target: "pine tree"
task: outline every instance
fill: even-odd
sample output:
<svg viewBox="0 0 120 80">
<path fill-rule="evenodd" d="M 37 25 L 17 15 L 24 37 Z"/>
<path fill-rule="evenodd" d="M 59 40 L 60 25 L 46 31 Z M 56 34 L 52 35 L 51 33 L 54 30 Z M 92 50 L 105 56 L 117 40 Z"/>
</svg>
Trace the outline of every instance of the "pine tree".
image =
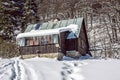
<svg viewBox="0 0 120 80">
<path fill-rule="evenodd" d="M 26 19 L 26 23 L 35 23 L 39 21 L 39 19 L 37 13 L 37 6 L 35 2 L 35 0 L 26 0 L 25 5 L 25 12 L 24 16 L 26 16 L 25 21 Z"/>
<path fill-rule="evenodd" d="M 0 20 L 0 25 L 1 23 L 0 27 L 3 33 L 3 37 L 4 39 L 9 38 L 12 36 L 8 36 L 12 34 L 11 29 L 11 24 L 12 26 L 10 18 L 10 13 L 9 15 L 7 11 L 10 9 L 6 7 L 10 7 L 10 4 L 8 0 L 5 1 L 5 2 L 2 0 L 0 2 L 0 7 L 1 5 L 0 10 L 0 15 L 1 19 Z"/>
</svg>

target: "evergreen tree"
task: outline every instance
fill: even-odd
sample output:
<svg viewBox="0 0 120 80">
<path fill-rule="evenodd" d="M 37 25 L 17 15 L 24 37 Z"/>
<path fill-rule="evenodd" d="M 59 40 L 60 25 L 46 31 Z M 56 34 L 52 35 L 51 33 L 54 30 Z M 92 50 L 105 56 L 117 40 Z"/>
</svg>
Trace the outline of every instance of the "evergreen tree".
<svg viewBox="0 0 120 80">
<path fill-rule="evenodd" d="M 25 20 L 26 18 L 26 23 L 35 23 L 39 21 L 39 19 L 37 13 L 37 6 L 35 2 L 35 0 L 27 0 L 25 4 L 25 12 L 24 16 L 26 16 Z"/>
<path fill-rule="evenodd" d="M 2 33 L 4 39 L 11 39 L 14 34 L 14 31 L 17 30 L 22 30 L 22 32 L 23 32 L 28 22 L 29 23 L 36 23 L 39 19 L 37 16 L 36 11 L 37 13 L 37 7 L 34 0 L 0 0 L 0 7 L 1 5 L 0 10 L 0 18 L 1 16 L 0 22 L 1 26 L 0 24 L 0 30 Z"/>
<path fill-rule="evenodd" d="M 1 5 L 0 10 L 0 18 L 1 16 L 0 22 L 1 26 L 0 24 L 0 29 L 3 33 L 3 38 L 6 39 L 4 38 L 9 38 L 12 36 L 7 36 L 12 34 L 11 30 L 11 26 L 12 26 L 10 18 L 10 14 L 8 14 L 8 10 L 9 12 L 10 10 L 11 9 L 6 7 L 10 7 L 10 4 L 8 0 L 3 0 L 5 1 L 1 0 L 0 3 L 0 7 Z"/>
</svg>

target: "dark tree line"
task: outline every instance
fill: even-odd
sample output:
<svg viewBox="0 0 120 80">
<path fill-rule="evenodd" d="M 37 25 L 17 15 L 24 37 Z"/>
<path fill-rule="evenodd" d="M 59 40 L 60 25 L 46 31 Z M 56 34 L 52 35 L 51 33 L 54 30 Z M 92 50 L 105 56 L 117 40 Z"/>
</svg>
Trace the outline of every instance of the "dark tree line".
<svg viewBox="0 0 120 80">
<path fill-rule="evenodd" d="M 27 24 L 27 23 L 31 23 L 35 22 L 36 18 L 37 18 L 36 11 L 37 11 L 36 8 L 37 7 L 35 3 L 34 4 L 34 0 L 0 0 L 0 7 L 1 5 L 0 10 L 0 18 L 1 16 L 0 23 L 0 30 L 1 34 L 3 37 L 3 39 L 8 39 L 8 40 L 12 39 L 12 38 L 15 34 L 15 32 L 13 31 L 18 30 L 22 32 L 24 31 L 25 27 Z"/>
<path fill-rule="evenodd" d="M 89 40 L 91 49 L 95 55 L 99 52 L 100 56 L 104 54 L 107 58 L 107 56 L 111 57 L 116 56 L 112 54 L 114 53 L 117 55 L 119 55 L 120 49 L 119 44 L 120 46 L 120 0 L 0 0 L 0 18 L 1 16 L 0 23 L 0 32 L 3 35 L 4 39 L 11 39 L 12 37 L 15 33 L 14 32 L 15 30 L 19 30 L 22 32 L 24 31 L 28 23 L 36 23 L 49 21 L 58 18 L 61 20 L 66 19 L 81 17 L 84 17 L 86 23 Z"/>
<path fill-rule="evenodd" d="M 35 23 L 43 21 L 48 21 L 56 18 L 65 19 L 80 17 L 84 17 L 87 23 L 91 22 L 90 23 L 92 26 L 92 18 L 102 14 L 109 15 L 110 19 L 112 17 L 114 17 L 114 19 L 111 19 L 115 22 L 119 22 L 120 16 L 120 10 L 119 5 L 120 7 L 120 1 L 118 0 L 0 0 L 0 18 L 1 16 L 0 22 L 1 26 L 0 24 L 1 31 L 2 29 L 4 32 L 8 31 L 8 33 L 4 33 L 7 35 L 12 34 L 14 30 L 18 29 L 22 29 L 23 32 L 29 22 L 30 23 Z M 117 15 L 117 19 L 116 17 L 115 15 Z M 120 27 L 119 28 L 120 30 Z"/>
</svg>

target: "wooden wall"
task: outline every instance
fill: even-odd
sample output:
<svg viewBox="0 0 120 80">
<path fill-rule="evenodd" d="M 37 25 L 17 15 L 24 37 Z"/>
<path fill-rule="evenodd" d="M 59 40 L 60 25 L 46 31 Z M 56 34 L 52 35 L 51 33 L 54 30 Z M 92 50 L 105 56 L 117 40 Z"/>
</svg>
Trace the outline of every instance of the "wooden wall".
<svg viewBox="0 0 120 80">
<path fill-rule="evenodd" d="M 32 46 L 26 46 L 20 47 L 20 53 L 25 55 L 28 54 L 37 54 L 38 50 L 39 52 L 39 54 L 50 53 L 57 53 L 58 52 L 58 48 L 54 46 L 56 45 L 54 44 L 46 44 L 48 45 L 44 45 Z"/>
<path fill-rule="evenodd" d="M 61 52 L 65 54 L 66 56 L 66 52 L 65 47 L 66 49 L 65 41 L 67 33 L 68 32 L 61 32 L 60 35 L 59 41 Z"/>
<path fill-rule="evenodd" d="M 78 39 L 77 38 L 75 39 L 67 39 L 65 40 L 66 44 L 65 43 L 66 47 L 65 49 L 67 50 L 65 51 L 74 50 L 78 51 Z"/>
<path fill-rule="evenodd" d="M 85 55 L 87 52 L 88 54 L 89 46 L 89 45 L 87 41 L 86 34 L 85 35 L 86 32 L 84 27 L 86 26 L 82 25 L 80 33 L 78 40 L 78 50 L 80 54 Z"/>
</svg>

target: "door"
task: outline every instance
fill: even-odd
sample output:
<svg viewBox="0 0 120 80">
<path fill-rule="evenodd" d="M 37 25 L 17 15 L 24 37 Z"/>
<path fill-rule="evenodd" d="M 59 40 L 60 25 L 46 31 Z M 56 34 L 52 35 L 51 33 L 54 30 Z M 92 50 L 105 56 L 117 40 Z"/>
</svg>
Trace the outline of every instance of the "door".
<svg viewBox="0 0 120 80">
<path fill-rule="evenodd" d="M 61 32 L 60 35 L 59 41 L 61 52 L 65 54 L 66 56 L 66 46 L 67 48 L 66 43 L 66 38 L 69 33 L 69 31 L 64 31 L 66 32 Z"/>
<path fill-rule="evenodd" d="M 77 43 L 76 39 L 66 39 L 65 42 L 66 49 L 64 50 L 69 51 L 76 50 L 77 49 L 77 45 L 76 41 Z"/>
</svg>

